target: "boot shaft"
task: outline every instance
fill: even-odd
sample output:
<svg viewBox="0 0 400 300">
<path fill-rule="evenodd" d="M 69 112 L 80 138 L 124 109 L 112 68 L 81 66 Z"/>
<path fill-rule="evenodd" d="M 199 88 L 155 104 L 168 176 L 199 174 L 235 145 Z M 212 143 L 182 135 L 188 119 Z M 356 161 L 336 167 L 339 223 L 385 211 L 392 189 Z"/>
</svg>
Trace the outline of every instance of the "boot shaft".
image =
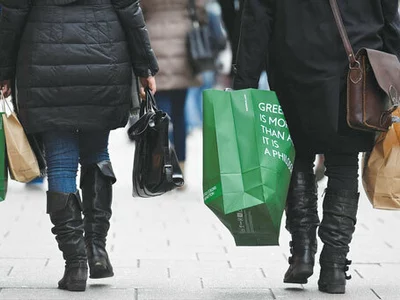
<svg viewBox="0 0 400 300">
<path fill-rule="evenodd" d="M 342 255 L 346 256 L 349 250 L 349 245 L 352 239 L 352 236 L 355 230 L 356 218 L 358 206 L 359 193 L 343 190 L 336 191 L 328 189 L 326 192 L 323 205 L 323 218 L 319 230 L 319 235 L 324 244 L 330 249 L 334 249 L 334 251 L 329 250 L 328 253 L 335 253 L 335 255 Z"/>
<path fill-rule="evenodd" d="M 112 266 L 109 260 L 106 248 L 106 238 L 110 225 L 112 197 L 112 185 L 116 181 L 115 176 L 109 161 L 105 161 L 97 164 L 93 164 L 82 168 L 81 183 L 81 187 L 83 195 L 83 209 L 84 217 L 85 239 L 86 246 L 90 270 L 90 278 L 103 278 L 110 277 L 114 275 Z"/>
<path fill-rule="evenodd" d="M 82 168 L 80 186 L 82 190 L 83 198 L 83 207 L 85 230 L 85 237 L 90 238 L 94 236 L 99 239 L 105 239 L 110 225 L 109 221 L 112 214 L 111 204 L 112 206 L 112 186 L 116 180 L 110 161 L 105 161 L 87 166 Z"/>
<path fill-rule="evenodd" d="M 316 183 L 314 174 L 310 173 L 300 172 L 293 171 L 292 175 L 287 198 L 285 212 L 286 210 L 286 228 L 293 236 L 298 231 L 305 232 L 310 231 L 314 231 L 319 224 L 319 220 L 317 208 L 317 204 L 318 200 Z M 300 233 L 300 236 L 305 235 Z"/>
<path fill-rule="evenodd" d="M 327 189 L 325 195 L 323 206 L 323 218 L 319 230 L 319 235 L 324 245 L 320 258 L 321 271 L 318 283 L 320 291 L 333 294 L 341 294 L 345 293 L 346 280 L 350 279 L 352 276 L 347 276 L 346 271 L 348 271 L 351 262 L 346 258 L 349 251 L 349 245 L 352 239 L 352 236 L 355 230 L 356 218 L 358 207 L 359 193 L 353 191 L 341 190 L 335 190 Z"/>
<path fill-rule="evenodd" d="M 56 239 L 58 243 L 59 248 L 62 252 L 67 265 L 80 262 L 86 263 L 86 254 L 85 245 L 83 237 L 83 230 L 84 232 L 81 210 L 82 212 L 80 197 L 78 192 L 74 193 L 63 193 L 48 191 L 47 194 L 47 211 L 54 226 L 51 231 L 56 235 Z"/>
</svg>

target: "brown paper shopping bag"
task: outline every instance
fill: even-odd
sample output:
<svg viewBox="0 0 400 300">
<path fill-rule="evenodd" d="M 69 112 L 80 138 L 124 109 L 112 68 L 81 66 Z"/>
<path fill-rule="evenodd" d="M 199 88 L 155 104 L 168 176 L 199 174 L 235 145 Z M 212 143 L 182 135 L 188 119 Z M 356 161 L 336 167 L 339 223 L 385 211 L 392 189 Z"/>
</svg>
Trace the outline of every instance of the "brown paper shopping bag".
<svg viewBox="0 0 400 300">
<path fill-rule="evenodd" d="M 381 133 L 378 137 L 371 153 L 367 153 L 364 155 L 362 179 L 363 185 L 368 198 L 372 204 L 374 208 L 381 209 L 400 209 L 400 123 L 394 122 L 387 132 Z M 395 119 L 400 117 L 400 112 L 398 108 L 393 114 L 394 119 Z"/>
<path fill-rule="evenodd" d="M 29 182 L 39 176 L 40 176 L 40 172 L 37 159 L 29 143 L 24 130 L 15 113 L 11 112 L 10 114 L 2 114 L 5 135 L 7 155 L 10 174 L 11 179 L 21 182 Z"/>
</svg>

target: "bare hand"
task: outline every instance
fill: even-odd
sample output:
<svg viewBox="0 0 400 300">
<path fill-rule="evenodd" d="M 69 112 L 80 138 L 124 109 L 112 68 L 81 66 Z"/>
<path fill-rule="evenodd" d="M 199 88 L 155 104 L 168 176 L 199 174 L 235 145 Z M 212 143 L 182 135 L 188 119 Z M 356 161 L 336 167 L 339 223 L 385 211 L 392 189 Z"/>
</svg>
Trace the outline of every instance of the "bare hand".
<svg viewBox="0 0 400 300">
<path fill-rule="evenodd" d="M 140 77 L 139 79 L 141 84 L 140 91 L 140 96 L 143 100 L 144 99 L 146 98 L 145 89 L 146 88 L 148 87 L 153 95 L 156 93 L 156 82 L 155 77 L 151 76 L 144 78 Z"/>
<path fill-rule="evenodd" d="M 9 80 L 3 80 L 5 81 L 0 81 L 1 92 L 2 92 L 4 97 L 6 98 L 10 96 L 12 91 L 11 88 L 11 81 Z"/>
</svg>

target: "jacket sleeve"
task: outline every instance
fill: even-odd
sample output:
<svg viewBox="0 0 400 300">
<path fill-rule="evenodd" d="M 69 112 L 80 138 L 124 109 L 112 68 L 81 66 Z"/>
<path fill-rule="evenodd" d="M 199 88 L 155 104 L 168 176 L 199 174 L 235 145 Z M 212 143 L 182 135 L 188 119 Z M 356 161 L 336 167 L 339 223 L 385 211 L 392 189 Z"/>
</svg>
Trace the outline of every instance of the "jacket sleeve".
<svg viewBox="0 0 400 300">
<path fill-rule="evenodd" d="M 382 34 L 384 45 L 384 50 L 395 55 L 400 59 L 400 18 L 398 10 L 398 0 L 382 0 L 382 5 L 384 17 L 385 22 Z"/>
<path fill-rule="evenodd" d="M 2 8 L 0 20 L 0 80 L 15 79 L 16 64 L 20 41 L 30 9 L 29 0 L 0 0 L 0 4 Z"/>
<path fill-rule="evenodd" d="M 245 0 L 243 5 L 240 28 L 236 61 L 233 67 L 235 75 L 233 85 L 233 89 L 257 88 L 260 75 L 266 66 L 266 56 L 270 37 L 272 30 L 275 6 L 275 0 Z"/>
<path fill-rule="evenodd" d="M 132 65 L 136 76 L 147 78 L 147 77 L 155 75 L 159 70 L 157 60 L 151 46 L 148 33 L 141 8 L 138 0 L 111 0 L 121 22 L 126 34 L 129 47 L 131 54 Z"/>
</svg>

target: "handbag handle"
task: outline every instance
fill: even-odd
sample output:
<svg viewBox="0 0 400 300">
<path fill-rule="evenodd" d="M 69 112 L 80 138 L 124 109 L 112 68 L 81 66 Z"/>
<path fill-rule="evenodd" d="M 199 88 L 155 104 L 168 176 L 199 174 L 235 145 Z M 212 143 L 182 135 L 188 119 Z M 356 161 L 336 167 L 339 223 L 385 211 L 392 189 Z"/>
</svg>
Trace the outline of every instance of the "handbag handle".
<svg viewBox="0 0 400 300">
<path fill-rule="evenodd" d="M 348 57 L 349 63 L 350 68 L 353 68 L 355 66 L 359 67 L 360 64 L 355 57 L 354 52 L 352 47 L 346 30 L 342 19 L 341 13 L 336 0 L 329 0 L 330 5 L 334 16 L 335 22 L 339 31 L 342 41 Z"/>
<path fill-rule="evenodd" d="M 1 108 L 8 118 L 9 114 L 7 114 L 6 107 L 7 106 L 10 111 L 10 115 L 13 111 L 14 113 L 14 110 L 7 101 L 7 100 L 4 96 L 3 92 L 1 90 L 0 93 L 0 101 L 2 104 L 0 108 Z"/>
<path fill-rule="evenodd" d="M 140 103 L 140 107 L 139 120 L 128 129 L 128 134 L 131 138 L 135 139 L 135 137 L 139 136 L 143 133 L 144 133 L 151 120 L 154 116 L 157 111 L 159 111 L 154 97 L 149 88 L 145 88 L 146 98 Z"/>
</svg>

